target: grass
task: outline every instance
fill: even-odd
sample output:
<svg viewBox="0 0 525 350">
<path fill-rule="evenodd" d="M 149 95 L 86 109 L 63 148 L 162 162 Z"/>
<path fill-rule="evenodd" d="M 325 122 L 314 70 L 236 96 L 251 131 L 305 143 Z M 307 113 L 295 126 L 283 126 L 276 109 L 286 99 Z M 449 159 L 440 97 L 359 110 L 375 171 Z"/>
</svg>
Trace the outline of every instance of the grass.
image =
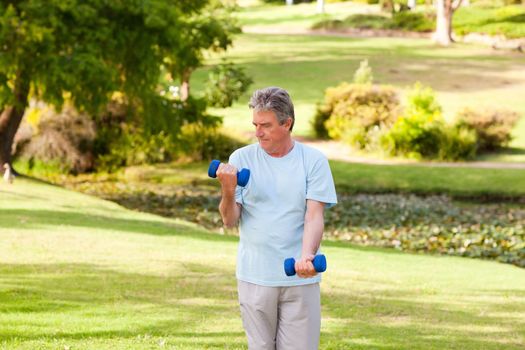
<svg viewBox="0 0 525 350">
<path fill-rule="evenodd" d="M 523 169 L 506 169 L 434 166 L 427 164 L 381 165 L 338 161 L 332 160 L 330 165 L 338 192 L 351 193 L 408 193 L 425 195 L 444 194 L 457 198 L 502 200 L 525 198 L 525 179 Z M 89 174 L 67 177 L 34 171 L 30 173 L 34 176 L 42 177 L 86 193 L 114 193 L 110 186 L 122 187 L 129 186 L 128 190 L 132 191 L 141 189 L 147 192 L 152 190 L 149 186 L 167 187 L 162 192 L 167 196 L 174 195 L 175 187 L 181 187 L 187 190 L 219 191 L 220 187 L 217 181 L 207 177 L 208 163 L 195 162 L 184 164 L 159 164 L 152 166 L 142 166 L 130 167 L 119 173 L 111 174 Z M 91 192 L 90 187 L 102 186 L 97 191 Z"/>
<path fill-rule="evenodd" d="M 338 19 L 340 20 L 350 15 L 360 13 L 378 13 L 380 8 L 376 5 L 369 5 L 361 3 L 347 1 L 347 2 L 325 3 L 325 14 L 317 14 L 316 3 L 308 3 L 296 4 L 293 6 L 267 5 L 256 4 L 254 5 L 242 6 L 236 16 L 239 22 L 243 27 L 276 28 L 288 29 L 292 28 L 301 29 L 309 29 L 317 22 L 323 20 Z"/>
<path fill-rule="evenodd" d="M 429 39 L 381 38 L 347 38 L 341 37 L 296 35 L 292 36 L 244 34 L 236 39 L 232 50 L 228 51 L 227 57 L 241 66 L 254 78 L 253 89 L 271 85 L 284 87 L 290 91 L 295 104 L 297 122 L 294 132 L 299 135 L 311 135 L 310 121 L 314 114 L 317 103 L 323 100 L 324 90 L 343 81 L 350 81 L 361 60 L 368 59 L 377 83 L 393 85 L 403 95 L 417 80 L 436 90 L 438 101 L 442 104 L 445 116 L 450 120 L 460 108 L 469 106 L 479 108 L 508 108 L 525 115 L 525 106 L 522 102 L 522 96 L 525 89 L 525 73 L 522 54 L 497 52 L 485 47 L 459 44 L 449 48 L 436 47 Z M 236 131 L 252 131 L 251 114 L 247 107 L 248 93 L 230 108 L 213 110 L 217 114 L 225 117 L 225 126 Z M 514 132 L 515 139 L 510 146 L 520 149 L 525 148 L 525 118 L 522 118 Z M 209 66 L 194 73 L 194 92 L 201 91 Z M 509 154 L 505 160 L 523 161 L 525 157 L 521 154 Z M 208 60 L 210 66 L 218 62 L 218 57 L 213 57 Z"/>
<path fill-rule="evenodd" d="M 325 4 L 325 14 L 317 14 L 315 3 L 297 4 L 293 6 L 260 5 L 242 6 L 237 16 L 240 23 L 248 30 L 253 27 L 271 29 L 304 30 L 318 27 L 321 22 L 337 24 L 339 29 L 346 27 L 360 27 L 364 24 L 366 28 L 387 29 L 392 28 L 392 23 L 377 15 L 384 15 L 377 5 L 370 5 L 348 1 L 344 2 L 330 3 Z M 520 38 L 525 37 L 525 8 L 519 5 L 495 6 L 475 6 L 460 7 L 455 14 L 453 19 L 454 33 L 461 35 L 472 33 L 481 33 L 491 35 L 504 35 L 509 38 Z M 427 31 L 432 28 L 426 25 L 412 27 L 417 30 Z M 372 15 L 364 23 L 355 15 Z M 430 10 L 427 6 L 421 5 L 416 9 L 425 11 Z"/>
<path fill-rule="evenodd" d="M 383 193 L 394 192 L 424 194 L 447 194 L 457 198 L 495 198 L 518 197 L 525 198 L 525 182 L 524 169 L 498 169 L 437 167 L 418 165 L 375 165 L 332 161 L 331 166 L 334 178 L 339 189 L 351 192 L 368 193 Z"/>
<path fill-rule="evenodd" d="M 517 5 L 511 6 L 497 7 L 481 7 L 473 6 L 460 8 L 454 16 L 454 30 L 456 34 L 463 35 L 474 32 L 492 35 L 503 35 L 509 38 L 521 38 L 525 37 L 525 7 Z"/>
<path fill-rule="evenodd" d="M 115 204 L 34 181 L 17 179 L 14 186 L 0 186 L 0 349 L 246 349 L 236 298 L 234 267 L 237 238 L 229 236 L 212 235 L 196 226 L 184 222 L 126 210 Z M 329 270 L 325 273 L 322 288 L 323 315 L 321 349 L 521 349 L 525 344 L 525 270 L 508 265 L 469 259 L 403 254 L 390 250 L 363 248 L 337 243 L 326 243 L 324 250 L 329 260 Z"/>
</svg>

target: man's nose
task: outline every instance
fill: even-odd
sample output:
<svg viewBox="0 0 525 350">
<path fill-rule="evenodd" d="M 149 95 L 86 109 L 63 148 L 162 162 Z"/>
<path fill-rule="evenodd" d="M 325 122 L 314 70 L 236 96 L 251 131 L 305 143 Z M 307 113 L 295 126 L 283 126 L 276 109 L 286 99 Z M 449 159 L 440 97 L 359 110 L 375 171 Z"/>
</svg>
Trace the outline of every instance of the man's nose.
<svg viewBox="0 0 525 350">
<path fill-rule="evenodd" d="M 263 135 L 263 133 L 261 129 L 257 128 L 256 129 L 255 133 L 256 137 L 262 137 Z"/>
</svg>

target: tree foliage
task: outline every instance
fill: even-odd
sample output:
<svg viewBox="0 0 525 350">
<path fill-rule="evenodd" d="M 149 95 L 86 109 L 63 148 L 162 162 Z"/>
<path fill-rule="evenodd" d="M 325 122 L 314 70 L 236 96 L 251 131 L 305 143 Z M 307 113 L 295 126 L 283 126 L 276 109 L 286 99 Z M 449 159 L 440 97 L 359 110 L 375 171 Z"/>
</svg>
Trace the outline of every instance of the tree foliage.
<svg viewBox="0 0 525 350">
<path fill-rule="evenodd" d="M 137 0 L 121 1 L 99 0 L 32 0 L 10 1 L 0 1 L 0 118 L 0 162 L 10 161 L 11 144 L 30 96 L 60 107 L 67 99 L 79 110 L 94 114 L 107 104 L 114 91 L 123 92 L 142 115 L 151 118 L 158 118 L 167 113 L 158 113 L 159 108 L 171 113 L 172 119 L 188 117 L 188 114 L 175 112 L 182 106 L 163 99 L 155 92 L 163 66 L 175 73 L 195 68 L 201 63 L 203 50 L 227 47 L 236 28 L 232 21 L 227 21 L 227 14 L 220 16 L 217 1 L 210 5 L 210 0 Z M 166 127 L 165 123 L 160 123 L 160 128 Z"/>
</svg>

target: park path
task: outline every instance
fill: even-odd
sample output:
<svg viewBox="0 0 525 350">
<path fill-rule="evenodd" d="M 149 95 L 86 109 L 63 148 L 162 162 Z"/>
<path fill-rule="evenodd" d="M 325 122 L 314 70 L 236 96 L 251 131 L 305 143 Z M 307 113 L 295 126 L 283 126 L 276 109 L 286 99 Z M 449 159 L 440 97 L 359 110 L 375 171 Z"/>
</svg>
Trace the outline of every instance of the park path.
<svg viewBox="0 0 525 350">
<path fill-rule="evenodd" d="M 296 135 L 292 135 L 293 139 L 320 151 L 330 160 L 342 161 L 352 163 L 357 163 L 377 165 L 413 165 L 433 167 L 453 167 L 501 169 L 521 169 L 525 170 L 525 162 L 504 162 L 482 161 L 454 162 L 439 162 L 421 161 L 404 159 L 384 159 L 362 156 L 355 153 L 350 146 L 338 141 L 332 140 L 319 140 Z M 243 138 L 256 142 L 255 133 L 247 131 L 248 132 L 242 132 Z"/>
<path fill-rule="evenodd" d="M 322 140 L 311 140 L 299 137 L 293 137 L 300 142 L 317 149 L 323 153 L 328 159 L 355 163 L 359 163 L 381 165 L 413 165 L 433 167 L 456 167 L 479 168 L 502 169 L 521 169 L 525 170 L 525 162 L 500 162 L 482 161 L 460 162 L 430 162 L 410 160 L 381 159 L 366 157 L 353 154 L 352 149 L 348 146 L 340 142 L 331 140 L 326 141 Z"/>
</svg>

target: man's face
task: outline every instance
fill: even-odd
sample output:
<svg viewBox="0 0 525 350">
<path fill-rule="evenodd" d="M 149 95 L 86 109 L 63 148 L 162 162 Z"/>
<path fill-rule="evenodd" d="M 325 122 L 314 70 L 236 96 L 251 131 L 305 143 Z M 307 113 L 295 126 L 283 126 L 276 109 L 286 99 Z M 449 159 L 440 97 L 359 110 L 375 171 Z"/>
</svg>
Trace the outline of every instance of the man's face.
<svg viewBox="0 0 525 350">
<path fill-rule="evenodd" d="M 253 124 L 255 127 L 255 134 L 259 141 L 260 146 L 270 155 L 280 151 L 282 147 L 290 138 L 290 134 L 291 118 L 288 118 L 284 124 L 280 125 L 278 121 L 277 117 L 273 111 L 259 111 L 253 110 Z"/>
</svg>

